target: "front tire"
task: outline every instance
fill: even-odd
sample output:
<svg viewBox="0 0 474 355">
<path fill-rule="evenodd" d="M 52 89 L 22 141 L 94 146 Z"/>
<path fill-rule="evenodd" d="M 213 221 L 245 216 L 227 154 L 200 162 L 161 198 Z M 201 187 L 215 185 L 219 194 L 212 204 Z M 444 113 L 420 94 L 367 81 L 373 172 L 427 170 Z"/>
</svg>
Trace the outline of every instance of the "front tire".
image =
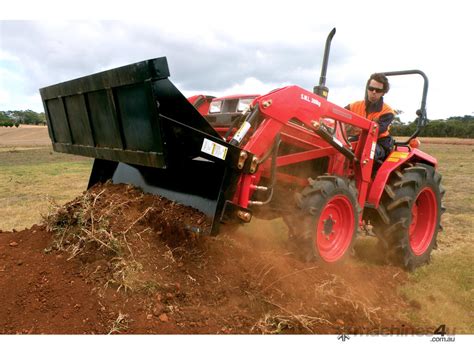
<svg viewBox="0 0 474 355">
<path fill-rule="evenodd" d="M 329 263 L 339 262 L 351 254 L 358 226 L 360 208 L 357 202 L 357 194 L 354 188 L 344 179 L 334 176 L 321 176 L 316 180 L 312 180 L 309 186 L 304 189 L 297 197 L 297 205 L 301 210 L 303 218 L 302 229 L 299 236 L 303 243 L 303 248 L 309 248 L 309 253 L 307 259 L 320 259 Z"/>
</svg>

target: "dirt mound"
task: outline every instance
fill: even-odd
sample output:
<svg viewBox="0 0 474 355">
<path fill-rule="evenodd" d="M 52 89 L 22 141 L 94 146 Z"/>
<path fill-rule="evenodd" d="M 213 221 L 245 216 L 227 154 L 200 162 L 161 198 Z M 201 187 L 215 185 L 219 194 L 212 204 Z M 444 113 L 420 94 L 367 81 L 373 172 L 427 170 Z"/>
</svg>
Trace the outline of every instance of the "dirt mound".
<svg viewBox="0 0 474 355">
<path fill-rule="evenodd" d="M 20 232 L 0 232 L 0 333 L 155 333 L 296 333 L 387 332 L 394 327 L 410 328 L 402 313 L 410 308 L 396 292 L 397 286 L 406 281 L 407 275 L 398 268 L 364 264 L 353 260 L 340 267 L 301 262 L 290 250 L 285 239 L 275 237 L 263 229 L 257 236 L 243 232 L 215 237 L 198 237 L 190 231 L 183 233 L 179 225 L 191 224 L 206 227 L 209 222 L 199 212 L 124 185 L 102 185 L 95 187 L 65 206 L 56 206 L 42 224 Z"/>
</svg>

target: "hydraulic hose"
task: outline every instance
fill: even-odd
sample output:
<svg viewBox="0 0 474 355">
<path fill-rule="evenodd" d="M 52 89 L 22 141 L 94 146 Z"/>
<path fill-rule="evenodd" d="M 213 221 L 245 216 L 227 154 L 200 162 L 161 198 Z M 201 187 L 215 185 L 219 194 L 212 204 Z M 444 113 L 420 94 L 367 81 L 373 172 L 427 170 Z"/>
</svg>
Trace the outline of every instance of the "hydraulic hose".
<svg viewBox="0 0 474 355">
<path fill-rule="evenodd" d="M 272 199 L 274 190 L 274 186 L 276 178 L 276 170 L 277 166 L 276 162 L 277 162 L 278 153 L 281 142 L 280 133 L 275 136 L 275 142 L 272 149 L 270 150 L 271 154 L 269 154 L 265 157 L 260 160 L 263 162 L 271 155 L 272 159 L 270 173 L 270 182 L 267 187 L 270 191 L 268 196 L 265 201 L 250 201 L 248 202 L 254 205 L 261 205 L 268 204 Z"/>
</svg>

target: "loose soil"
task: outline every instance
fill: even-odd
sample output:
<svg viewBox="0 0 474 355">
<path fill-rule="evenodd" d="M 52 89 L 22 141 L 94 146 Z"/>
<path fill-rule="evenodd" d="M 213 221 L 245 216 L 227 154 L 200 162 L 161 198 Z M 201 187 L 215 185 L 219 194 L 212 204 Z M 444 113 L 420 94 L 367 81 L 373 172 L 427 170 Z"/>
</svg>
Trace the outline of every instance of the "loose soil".
<svg viewBox="0 0 474 355">
<path fill-rule="evenodd" d="M 176 204 L 161 197 L 145 194 L 130 186 L 106 184 L 95 187 L 65 206 L 58 206 L 44 219 L 44 223 L 22 231 L 0 232 L 0 333 L 45 334 L 98 334 L 117 333 L 152 334 L 287 333 L 387 333 L 399 331 L 421 333 L 423 329 L 412 327 L 405 317 L 417 304 L 408 304 L 397 292 L 397 288 L 407 281 L 407 274 L 399 268 L 353 259 L 338 267 L 300 260 L 285 240 L 279 239 L 264 230 L 256 236 L 238 230 L 234 234 L 223 233 L 217 237 L 201 237 L 179 226 L 192 224 L 206 228 L 209 222 L 198 211 Z"/>
</svg>

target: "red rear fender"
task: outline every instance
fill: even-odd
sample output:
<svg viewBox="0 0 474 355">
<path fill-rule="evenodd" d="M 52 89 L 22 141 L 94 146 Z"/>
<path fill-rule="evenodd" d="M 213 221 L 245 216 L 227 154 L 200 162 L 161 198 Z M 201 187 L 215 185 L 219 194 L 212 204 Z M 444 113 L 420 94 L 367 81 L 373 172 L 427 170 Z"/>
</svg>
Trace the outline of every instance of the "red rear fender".
<svg viewBox="0 0 474 355">
<path fill-rule="evenodd" d="M 373 205 L 376 209 L 378 206 L 383 192 L 391 173 L 403 164 L 407 162 L 420 162 L 437 167 L 437 160 L 433 157 L 417 149 L 413 149 L 409 151 L 404 147 L 399 147 L 388 156 L 378 171 L 370 187 L 367 199 L 367 203 Z"/>
</svg>

